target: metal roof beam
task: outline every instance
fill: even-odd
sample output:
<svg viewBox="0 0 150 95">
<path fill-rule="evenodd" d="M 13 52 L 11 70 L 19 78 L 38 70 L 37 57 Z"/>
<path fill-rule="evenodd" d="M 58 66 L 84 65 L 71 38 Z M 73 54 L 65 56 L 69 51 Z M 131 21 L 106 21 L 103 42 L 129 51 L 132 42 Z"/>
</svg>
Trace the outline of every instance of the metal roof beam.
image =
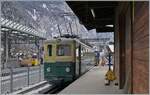
<svg viewBox="0 0 150 95">
<path fill-rule="evenodd" d="M 41 38 L 46 39 L 46 33 L 38 31 L 37 31 L 26 26 L 24 26 L 20 24 L 9 20 L 4 18 L 1 18 L 1 27 L 4 28 L 11 30 L 13 30 L 24 33 L 36 36 Z M 3 31 L 3 30 L 2 29 L 2 31 Z"/>
</svg>

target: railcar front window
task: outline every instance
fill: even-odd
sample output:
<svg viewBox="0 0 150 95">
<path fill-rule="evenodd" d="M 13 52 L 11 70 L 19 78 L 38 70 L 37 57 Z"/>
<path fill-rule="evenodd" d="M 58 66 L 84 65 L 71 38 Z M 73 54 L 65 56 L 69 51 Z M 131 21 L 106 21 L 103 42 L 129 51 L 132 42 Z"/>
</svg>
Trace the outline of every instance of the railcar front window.
<svg viewBox="0 0 150 95">
<path fill-rule="evenodd" d="M 48 45 L 47 48 L 48 46 L 48 55 L 51 56 L 52 56 L 52 45 Z"/>
<path fill-rule="evenodd" d="M 70 56 L 71 54 L 71 47 L 68 45 L 57 45 L 57 56 Z"/>
</svg>

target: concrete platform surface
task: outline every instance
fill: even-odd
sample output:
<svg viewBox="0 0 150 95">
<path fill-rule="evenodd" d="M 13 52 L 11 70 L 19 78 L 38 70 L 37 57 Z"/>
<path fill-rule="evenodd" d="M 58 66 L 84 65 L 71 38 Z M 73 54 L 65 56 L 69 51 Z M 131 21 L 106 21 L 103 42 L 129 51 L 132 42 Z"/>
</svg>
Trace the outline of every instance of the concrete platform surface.
<svg viewBox="0 0 150 95">
<path fill-rule="evenodd" d="M 108 67 L 107 66 L 103 67 L 97 66 L 98 67 L 93 67 L 92 69 L 82 76 L 67 87 L 58 94 L 124 94 L 124 91 L 119 89 L 119 87 L 114 85 L 114 83 L 110 83 L 112 84 L 108 86 L 105 86 L 105 75 L 108 69 Z"/>
</svg>

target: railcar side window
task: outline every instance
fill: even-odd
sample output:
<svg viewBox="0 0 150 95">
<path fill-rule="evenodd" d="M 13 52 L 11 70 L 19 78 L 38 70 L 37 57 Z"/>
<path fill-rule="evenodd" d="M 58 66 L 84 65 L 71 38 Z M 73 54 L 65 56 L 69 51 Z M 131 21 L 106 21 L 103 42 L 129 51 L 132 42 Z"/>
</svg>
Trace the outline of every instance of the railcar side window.
<svg viewBox="0 0 150 95">
<path fill-rule="evenodd" d="M 71 49 L 70 45 L 57 45 L 57 56 L 70 56 L 71 54 Z"/>
<path fill-rule="evenodd" d="M 52 56 L 52 45 L 48 45 L 47 48 L 48 46 L 48 55 L 51 56 Z"/>
</svg>

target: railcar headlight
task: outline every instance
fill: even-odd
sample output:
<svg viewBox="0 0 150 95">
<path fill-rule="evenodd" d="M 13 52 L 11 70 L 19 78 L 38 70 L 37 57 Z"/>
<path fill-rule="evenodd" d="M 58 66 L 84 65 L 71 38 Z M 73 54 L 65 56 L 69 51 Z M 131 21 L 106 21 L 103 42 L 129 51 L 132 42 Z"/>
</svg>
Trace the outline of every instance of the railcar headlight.
<svg viewBox="0 0 150 95">
<path fill-rule="evenodd" d="M 49 66 L 46 70 L 48 71 L 46 72 L 50 72 L 51 70 L 51 68 Z"/>
<path fill-rule="evenodd" d="M 65 70 L 67 71 L 65 72 L 70 72 L 70 68 L 68 67 L 67 66 Z"/>
</svg>

